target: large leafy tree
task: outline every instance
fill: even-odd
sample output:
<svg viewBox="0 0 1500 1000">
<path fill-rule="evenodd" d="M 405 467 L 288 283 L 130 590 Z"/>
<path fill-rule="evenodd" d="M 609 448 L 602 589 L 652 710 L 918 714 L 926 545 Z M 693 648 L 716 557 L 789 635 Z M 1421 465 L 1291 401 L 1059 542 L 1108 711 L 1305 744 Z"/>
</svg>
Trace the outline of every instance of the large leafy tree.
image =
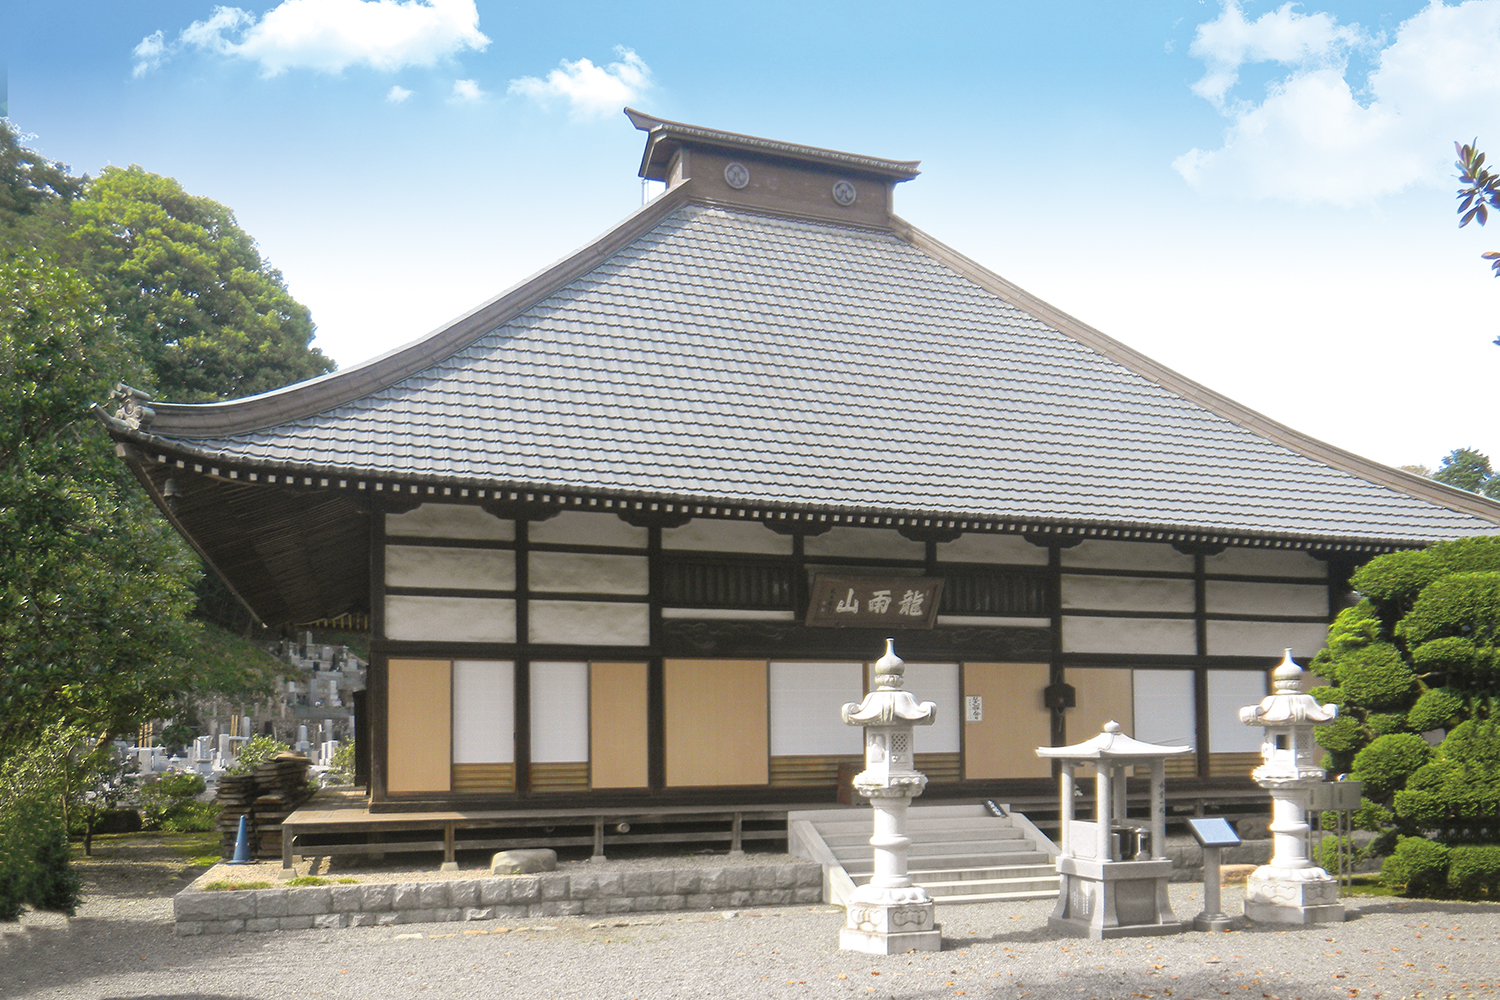
<svg viewBox="0 0 1500 1000">
<path fill-rule="evenodd" d="M 281 275 L 262 258 L 253 240 L 238 226 L 230 209 L 210 199 L 189 195 L 176 180 L 133 167 L 105 169 L 99 178 L 89 181 L 71 205 L 70 237 L 81 249 L 86 268 L 99 276 L 102 292 L 113 316 L 142 349 L 158 398 L 187 402 L 209 401 L 259 393 L 332 371 L 333 363 L 309 344 L 315 330 L 308 310 L 292 298 Z"/>
<path fill-rule="evenodd" d="M 1484 495 L 1492 499 L 1500 499 L 1500 476 L 1496 475 L 1489 457 L 1471 448 L 1457 448 L 1445 456 L 1436 472 L 1430 477 L 1447 485 Z"/>
</svg>

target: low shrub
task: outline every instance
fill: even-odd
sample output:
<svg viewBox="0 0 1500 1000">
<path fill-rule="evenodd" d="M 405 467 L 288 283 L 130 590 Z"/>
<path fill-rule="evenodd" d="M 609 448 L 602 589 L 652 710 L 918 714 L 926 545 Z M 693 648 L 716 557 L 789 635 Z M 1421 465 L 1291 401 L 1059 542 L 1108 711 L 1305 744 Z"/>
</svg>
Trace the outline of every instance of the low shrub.
<svg viewBox="0 0 1500 1000">
<path fill-rule="evenodd" d="M 251 773 L 256 765 L 275 759 L 278 754 L 290 751 L 291 747 L 269 736 L 258 735 L 249 739 L 236 756 L 235 763 L 226 772 L 230 775 L 242 775 Z"/>
<path fill-rule="evenodd" d="M 168 772 L 143 784 L 138 793 L 144 827 L 148 830 L 161 829 L 164 820 L 205 790 L 206 784 L 203 777 L 193 772 Z"/>
<path fill-rule="evenodd" d="M 52 833 L 41 838 L 37 845 L 34 867 L 31 874 L 27 894 L 28 901 L 39 910 L 58 912 L 72 917 L 81 901 L 81 884 L 78 874 L 71 866 L 71 850 L 66 833 L 59 827 Z"/>
<path fill-rule="evenodd" d="M 1381 869 L 1381 882 L 1406 896 L 1427 897 L 1440 896 L 1446 892 L 1450 849 L 1442 844 L 1419 837 L 1401 837 L 1395 851 L 1385 859 Z"/>
<path fill-rule="evenodd" d="M 160 826 L 162 831 L 170 833 L 193 833 L 210 832 L 215 829 L 220 809 L 219 804 L 193 801 L 178 803 L 162 820 Z"/>
<path fill-rule="evenodd" d="M 1313 861 L 1325 871 L 1335 875 L 1339 870 L 1338 853 L 1341 847 L 1345 850 L 1348 868 L 1365 859 L 1365 855 L 1353 841 L 1352 838 L 1327 835 L 1321 839 L 1315 847 L 1313 853 Z"/>
<path fill-rule="evenodd" d="M 1448 888 L 1454 895 L 1464 899 L 1500 899 L 1500 845 L 1466 845 L 1450 848 L 1447 882 Z"/>
<path fill-rule="evenodd" d="M 140 832 L 144 827 L 140 812 L 133 808 L 111 808 L 97 810 L 93 815 L 93 831 L 95 835 L 130 833 Z M 81 836 L 85 833 L 89 817 L 88 809 L 76 809 L 70 815 L 70 834 Z"/>
</svg>

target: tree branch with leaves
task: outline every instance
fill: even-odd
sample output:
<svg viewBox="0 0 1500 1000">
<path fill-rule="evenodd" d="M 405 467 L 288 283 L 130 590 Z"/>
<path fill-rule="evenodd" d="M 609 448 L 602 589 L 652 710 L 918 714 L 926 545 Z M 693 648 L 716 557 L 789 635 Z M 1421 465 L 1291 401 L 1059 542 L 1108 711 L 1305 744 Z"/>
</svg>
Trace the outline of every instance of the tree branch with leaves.
<svg viewBox="0 0 1500 1000">
<path fill-rule="evenodd" d="M 1454 143 L 1459 159 L 1455 162 L 1462 185 L 1456 194 L 1460 203 L 1457 211 L 1460 217 L 1459 228 L 1465 227 L 1472 221 L 1482 226 L 1486 225 L 1490 209 L 1500 211 L 1500 175 L 1485 166 L 1485 154 L 1477 149 L 1477 138 L 1470 144 Z M 1481 254 L 1482 258 L 1490 261 L 1496 277 L 1500 277 L 1500 252 L 1492 251 Z"/>
</svg>

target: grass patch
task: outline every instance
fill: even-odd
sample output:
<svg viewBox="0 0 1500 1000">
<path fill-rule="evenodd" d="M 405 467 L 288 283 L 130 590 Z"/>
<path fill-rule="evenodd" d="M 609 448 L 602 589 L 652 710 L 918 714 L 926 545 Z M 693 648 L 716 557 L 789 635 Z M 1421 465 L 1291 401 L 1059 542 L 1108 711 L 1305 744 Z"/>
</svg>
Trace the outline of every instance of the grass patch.
<svg viewBox="0 0 1500 1000">
<path fill-rule="evenodd" d="M 211 867 L 219 863 L 222 859 L 220 855 L 216 853 L 192 857 L 189 859 L 190 867 Z"/>
<path fill-rule="evenodd" d="M 220 841 L 217 834 L 173 834 L 170 842 L 172 849 L 181 856 L 192 859 L 195 864 L 205 863 L 210 864 L 216 863 L 219 858 L 219 849 Z M 214 860 L 205 862 L 201 859 L 211 856 Z"/>
<path fill-rule="evenodd" d="M 354 878 L 344 877 L 337 880 L 338 884 L 359 884 L 359 880 Z"/>
<path fill-rule="evenodd" d="M 201 888 L 206 891 L 228 891 L 262 889 L 272 888 L 272 883 L 267 881 L 237 882 L 222 880 L 217 880 L 206 884 Z"/>
<path fill-rule="evenodd" d="M 284 884 L 289 887 L 305 887 L 324 886 L 329 884 L 329 880 L 314 876 L 300 876 L 286 881 Z"/>
<path fill-rule="evenodd" d="M 1393 897 L 1401 895 L 1390 887 L 1381 884 L 1378 873 L 1353 875 L 1348 886 L 1342 891 L 1346 896 L 1380 897 Z"/>
</svg>

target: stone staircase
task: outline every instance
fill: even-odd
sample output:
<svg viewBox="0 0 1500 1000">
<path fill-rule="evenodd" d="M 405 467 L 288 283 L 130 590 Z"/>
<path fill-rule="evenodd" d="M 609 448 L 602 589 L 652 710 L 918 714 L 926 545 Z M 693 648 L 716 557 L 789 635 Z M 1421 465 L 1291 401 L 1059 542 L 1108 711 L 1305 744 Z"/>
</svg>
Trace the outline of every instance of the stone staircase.
<svg viewBox="0 0 1500 1000">
<path fill-rule="evenodd" d="M 1055 865 L 1057 847 L 1021 814 L 1004 805 L 980 803 L 960 805 L 913 805 L 908 812 L 908 837 L 913 841 L 908 856 L 908 874 L 939 903 L 950 904 L 1057 897 L 1060 882 Z M 819 862 L 824 868 L 824 901 L 845 906 L 855 887 L 868 881 L 872 873 L 871 811 L 867 805 L 834 809 L 792 811 L 788 815 L 788 849 L 791 854 Z"/>
</svg>

